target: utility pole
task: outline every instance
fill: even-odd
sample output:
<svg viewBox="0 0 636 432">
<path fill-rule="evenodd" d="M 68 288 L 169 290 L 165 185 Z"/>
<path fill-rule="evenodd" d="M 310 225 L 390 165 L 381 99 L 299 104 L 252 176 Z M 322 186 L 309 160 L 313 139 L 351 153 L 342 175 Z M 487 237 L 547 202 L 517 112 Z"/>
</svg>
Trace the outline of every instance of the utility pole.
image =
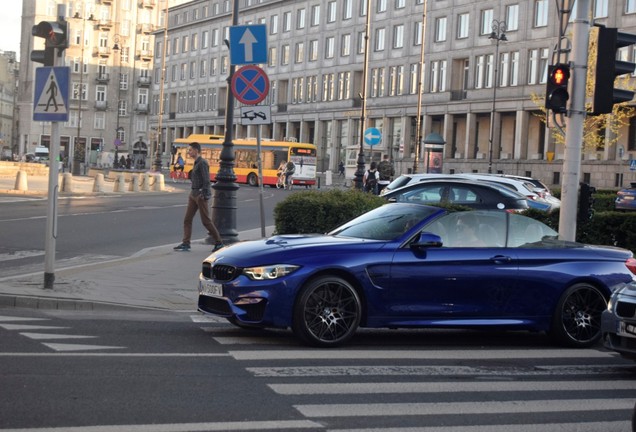
<svg viewBox="0 0 636 432">
<path fill-rule="evenodd" d="M 576 235 L 576 230 L 578 191 L 580 176 L 582 147 L 584 123 L 586 116 L 585 100 L 586 92 L 587 68 L 588 48 L 590 24 L 588 17 L 590 9 L 588 0 L 576 0 L 575 20 L 573 22 L 573 37 L 571 69 L 572 73 L 571 86 L 571 102 L 567 115 L 567 121 L 565 151 L 562 176 L 562 187 L 559 229 L 559 238 L 563 240 L 575 241 Z"/>
</svg>

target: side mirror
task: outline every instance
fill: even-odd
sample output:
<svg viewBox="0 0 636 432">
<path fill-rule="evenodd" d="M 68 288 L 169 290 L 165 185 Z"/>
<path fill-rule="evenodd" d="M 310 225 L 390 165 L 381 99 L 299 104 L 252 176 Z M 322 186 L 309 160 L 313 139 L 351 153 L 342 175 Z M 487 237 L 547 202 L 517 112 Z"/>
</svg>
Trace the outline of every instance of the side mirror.
<svg viewBox="0 0 636 432">
<path fill-rule="evenodd" d="M 418 239 L 414 242 L 410 244 L 411 249 L 419 249 L 435 247 L 441 247 L 443 244 L 441 237 L 435 234 L 428 232 L 421 232 Z"/>
</svg>

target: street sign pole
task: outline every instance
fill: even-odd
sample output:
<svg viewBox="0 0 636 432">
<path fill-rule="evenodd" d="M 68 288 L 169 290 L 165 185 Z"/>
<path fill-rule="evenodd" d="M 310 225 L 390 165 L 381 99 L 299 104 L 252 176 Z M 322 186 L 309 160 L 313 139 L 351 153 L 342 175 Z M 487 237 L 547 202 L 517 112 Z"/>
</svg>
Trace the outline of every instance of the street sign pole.
<svg viewBox="0 0 636 432">
<path fill-rule="evenodd" d="M 58 120 L 51 122 L 51 139 L 49 149 L 49 171 L 48 200 L 46 226 L 45 249 L 45 263 L 43 289 L 53 289 L 55 278 L 55 260 L 57 229 L 57 210 L 59 166 L 57 159 L 60 147 L 60 133 Z M 59 56 L 61 50 L 57 47 L 54 51 L 54 66 L 63 66 L 63 58 Z M 58 5 L 58 16 L 65 16 L 65 5 Z"/>
</svg>

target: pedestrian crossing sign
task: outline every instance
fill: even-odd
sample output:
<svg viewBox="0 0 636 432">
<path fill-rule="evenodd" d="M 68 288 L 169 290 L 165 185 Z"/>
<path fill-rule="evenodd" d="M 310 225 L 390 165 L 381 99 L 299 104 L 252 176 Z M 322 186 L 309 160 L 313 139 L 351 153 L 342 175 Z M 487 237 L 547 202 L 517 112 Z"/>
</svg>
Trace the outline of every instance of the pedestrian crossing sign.
<svg viewBox="0 0 636 432">
<path fill-rule="evenodd" d="M 70 71 L 70 67 L 38 67 L 36 71 L 33 111 L 33 121 L 39 121 L 64 122 L 68 121 L 69 116 L 68 103 L 69 91 Z"/>
</svg>

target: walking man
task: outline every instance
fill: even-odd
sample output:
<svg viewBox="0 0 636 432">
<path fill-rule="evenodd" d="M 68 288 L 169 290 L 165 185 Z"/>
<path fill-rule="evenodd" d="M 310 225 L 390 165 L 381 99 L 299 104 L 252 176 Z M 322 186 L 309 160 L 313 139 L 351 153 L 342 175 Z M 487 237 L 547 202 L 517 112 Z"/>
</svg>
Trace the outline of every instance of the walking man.
<svg viewBox="0 0 636 432">
<path fill-rule="evenodd" d="M 214 252 L 224 247 L 221 237 L 217 229 L 212 222 L 209 213 L 209 200 L 211 196 L 211 190 L 209 170 L 209 166 L 207 160 L 201 157 L 201 147 L 199 143 L 194 142 L 189 145 L 188 154 L 191 158 L 195 160 L 193 168 L 190 173 L 191 185 L 191 191 L 188 198 L 188 203 L 184 219 L 184 231 L 182 243 L 175 247 L 174 250 L 181 251 L 187 251 L 191 249 L 190 242 L 191 240 L 193 219 L 198 209 L 200 213 L 201 222 L 208 231 L 208 234 L 213 237 L 215 241 Z"/>
</svg>

